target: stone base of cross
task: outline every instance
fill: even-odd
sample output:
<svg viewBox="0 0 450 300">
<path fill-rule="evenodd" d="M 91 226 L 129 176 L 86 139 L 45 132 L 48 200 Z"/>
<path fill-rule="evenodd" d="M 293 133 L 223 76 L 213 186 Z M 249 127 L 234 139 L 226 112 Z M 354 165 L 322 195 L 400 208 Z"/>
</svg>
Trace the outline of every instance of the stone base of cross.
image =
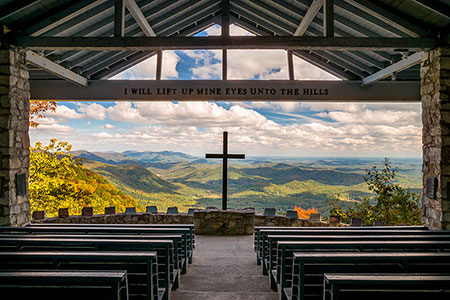
<svg viewBox="0 0 450 300">
<path fill-rule="evenodd" d="M 228 166 L 227 160 L 230 159 L 245 159 L 245 154 L 228 154 L 228 132 L 224 131 L 226 132 L 223 132 L 223 154 L 206 154 L 205 158 L 218 158 L 223 159 L 223 169 L 222 190 L 222 208 L 223 210 L 227 210 L 227 164 Z"/>
</svg>

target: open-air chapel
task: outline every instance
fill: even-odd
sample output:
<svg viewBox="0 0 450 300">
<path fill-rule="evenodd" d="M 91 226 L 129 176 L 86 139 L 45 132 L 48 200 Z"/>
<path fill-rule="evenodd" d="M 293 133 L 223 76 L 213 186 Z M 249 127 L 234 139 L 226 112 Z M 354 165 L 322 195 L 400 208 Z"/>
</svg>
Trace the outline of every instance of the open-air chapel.
<svg viewBox="0 0 450 300">
<path fill-rule="evenodd" d="M 0 294 L 8 299 L 183 299 L 359 299 L 450 299 L 450 60 L 450 1 L 446 0 L 68 0 L 0 0 Z M 272 225 L 250 210 L 229 211 L 226 202 L 227 159 L 244 158 L 244 154 L 228 154 L 226 133 L 224 133 L 224 153 L 206 154 L 206 158 L 223 159 L 223 209 L 207 209 L 187 215 L 174 214 L 139 213 L 130 209 L 119 225 L 114 215 L 94 216 L 88 212 L 82 217 L 61 216 L 50 222 L 31 220 L 27 183 L 30 162 L 29 100 L 104 101 L 276 101 L 422 103 L 423 190 L 421 204 L 423 226 L 343 226 L 305 220 Z M 288 80 L 228 80 L 227 51 L 242 50 L 285 50 L 289 76 Z M 222 80 L 164 80 L 161 75 L 164 50 L 218 50 L 222 52 Z M 151 57 L 156 57 L 156 78 L 151 80 L 107 80 Z M 293 62 L 297 57 L 341 79 L 333 81 L 314 81 L 296 80 Z M 216 36 L 196 35 L 214 25 L 220 26 L 221 34 Z M 253 35 L 244 36 L 230 35 L 230 25 L 241 27 Z"/>
</svg>

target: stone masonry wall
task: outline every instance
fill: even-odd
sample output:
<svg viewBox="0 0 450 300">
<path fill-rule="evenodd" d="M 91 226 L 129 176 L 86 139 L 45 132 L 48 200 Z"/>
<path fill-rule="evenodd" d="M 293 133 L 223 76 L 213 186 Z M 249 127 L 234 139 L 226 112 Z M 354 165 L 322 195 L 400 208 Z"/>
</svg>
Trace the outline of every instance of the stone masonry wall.
<svg viewBox="0 0 450 300">
<path fill-rule="evenodd" d="M 448 196 L 450 179 L 450 61 L 450 48 L 437 48 L 427 52 L 422 59 L 421 68 L 421 86 L 422 108 L 423 135 L 423 187 L 422 210 L 422 218 L 425 225 L 433 229 L 450 229 L 450 209 Z"/>
<path fill-rule="evenodd" d="M 249 235 L 253 234 L 254 226 L 266 226 L 329 227 L 341 226 L 343 224 L 337 223 L 331 223 L 301 219 L 293 219 L 282 216 L 268 217 L 260 215 L 255 215 L 253 211 L 248 211 L 244 210 L 240 211 L 203 210 L 194 213 L 194 216 L 185 214 L 169 214 L 161 213 L 155 214 L 147 213 L 125 214 L 82 216 L 73 216 L 57 218 L 50 218 L 39 220 L 33 220 L 33 223 L 68 223 L 91 224 L 195 224 L 195 228 L 196 234 L 203 235 Z"/>
<path fill-rule="evenodd" d="M 28 119 L 29 111 L 29 100 L 30 96 L 25 51 L 14 47 L 5 46 L 0 43 L 0 167 L 0 225 L 8 225 L 19 226 L 30 222 L 30 209 L 27 186 L 29 161 L 29 147 L 30 145 L 28 131 L 29 123 Z M 21 195 L 17 195 L 17 176 L 19 174 L 19 184 L 24 184 L 25 192 Z"/>
</svg>

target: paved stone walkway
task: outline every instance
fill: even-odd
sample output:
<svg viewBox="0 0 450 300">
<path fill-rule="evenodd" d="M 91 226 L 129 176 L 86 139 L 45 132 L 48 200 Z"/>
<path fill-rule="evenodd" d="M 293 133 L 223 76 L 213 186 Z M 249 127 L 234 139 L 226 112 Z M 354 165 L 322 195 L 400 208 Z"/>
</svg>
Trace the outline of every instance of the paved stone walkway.
<svg viewBox="0 0 450 300">
<path fill-rule="evenodd" d="M 188 274 L 181 276 L 181 287 L 171 293 L 172 300 L 242 300 L 276 300 L 278 294 L 269 289 L 269 280 L 268 276 L 262 276 L 261 267 L 256 265 L 256 255 L 253 251 L 253 236 L 200 236 L 196 235 L 196 243 L 197 247 L 194 252 L 193 263 L 189 265 Z"/>
</svg>

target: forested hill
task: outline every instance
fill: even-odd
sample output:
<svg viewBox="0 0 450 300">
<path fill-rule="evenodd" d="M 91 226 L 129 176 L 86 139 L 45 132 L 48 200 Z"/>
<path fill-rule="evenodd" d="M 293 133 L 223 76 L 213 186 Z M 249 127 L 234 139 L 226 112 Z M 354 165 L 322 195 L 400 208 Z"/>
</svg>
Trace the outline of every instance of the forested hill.
<svg viewBox="0 0 450 300">
<path fill-rule="evenodd" d="M 282 211 L 298 206 L 305 208 L 316 207 L 322 213 L 327 213 L 328 206 L 326 199 L 331 194 L 340 194 L 341 198 L 358 200 L 369 194 L 363 178 L 365 171 L 373 165 L 374 161 L 344 160 L 332 160 L 269 162 L 266 158 L 263 162 L 248 160 L 244 163 L 230 163 L 228 171 L 228 195 L 230 207 L 254 207 L 261 213 L 265 207 L 274 207 Z M 177 154 L 179 161 L 171 161 L 164 156 L 174 158 L 171 152 L 160 152 L 158 162 L 150 163 L 145 151 L 140 154 L 135 153 L 132 160 L 121 154 L 89 155 L 93 160 L 84 159 L 84 166 L 100 174 L 126 194 L 131 196 L 142 205 L 157 205 L 162 211 L 171 206 L 178 206 L 182 212 L 191 207 L 220 206 L 222 185 L 222 167 L 220 163 L 201 163 L 194 156 L 191 161 L 183 161 L 190 156 Z M 399 169 L 399 183 L 407 187 L 420 188 L 420 161 L 406 161 L 398 162 Z M 138 158 L 146 159 L 148 162 L 140 161 L 136 164 Z M 114 163 L 105 163 L 105 159 L 111 162 L 114 158 Z"/>
</svg>

